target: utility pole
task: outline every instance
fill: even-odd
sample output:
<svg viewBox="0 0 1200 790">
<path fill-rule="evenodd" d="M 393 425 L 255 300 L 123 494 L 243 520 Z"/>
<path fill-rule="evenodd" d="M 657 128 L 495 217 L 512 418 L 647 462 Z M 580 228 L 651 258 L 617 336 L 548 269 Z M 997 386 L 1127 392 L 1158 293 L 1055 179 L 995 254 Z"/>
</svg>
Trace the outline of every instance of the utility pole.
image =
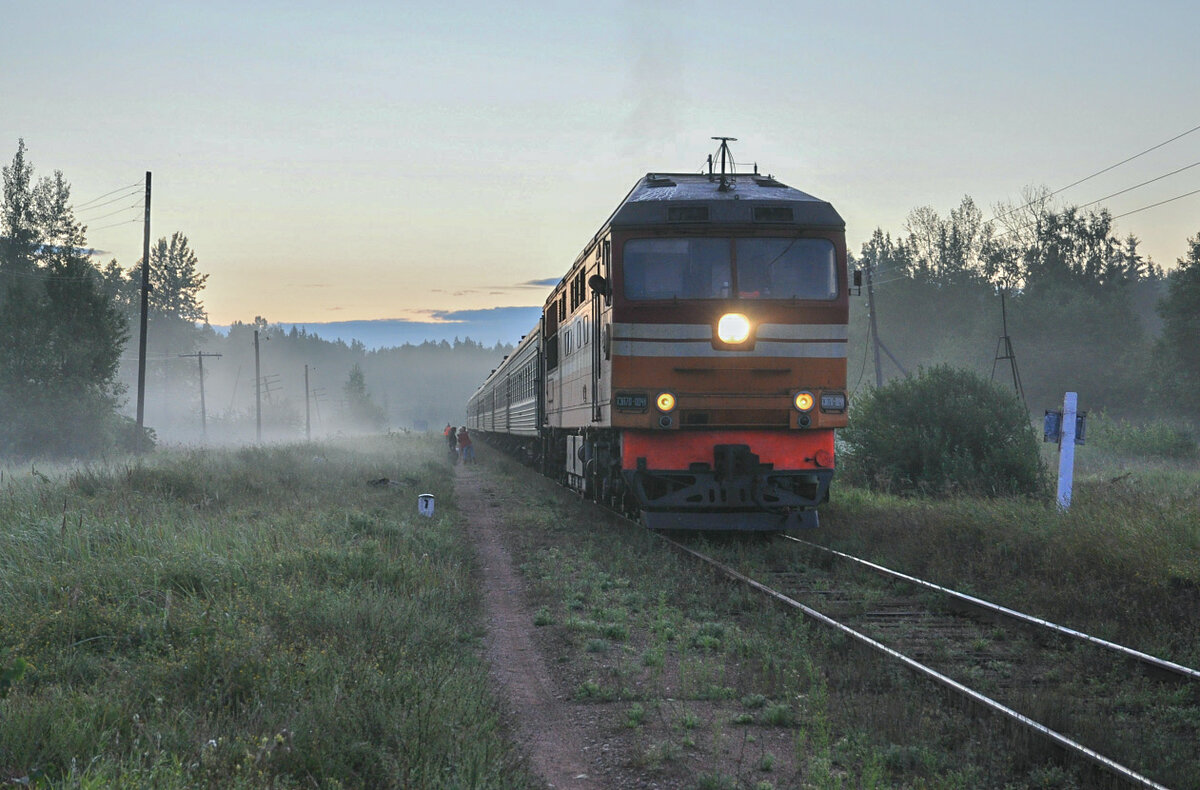
<svg viewBox="0 0 1200 790">
<path fill-rule="evenodd" d="M 1025 397 L 1017 365 L 1015 354 L 1007 328 L 1006 305 L 1006 294 L 1007 288 L 1002 288 L 1000 293 L 1002 310 L 1002 336 L 998 343 L 996 355 L 993 365 L 992 380 L 995 380 L 996 366 L 1002 360 L 1009 360 L 1014 388 L 1024 404 Z"/>
<path fill-rule="evenodd" d="M 204 357 L 214 357 L 218 358 L 223 355 L 219 353 L 210 353 L 196 352 L 192 354 L 183 354 L 177 355 L 182 358 L 193 357 L 197 358 L 199 370 L 200 393 L 202 426 L 202 434 L 205 441 L 207 440 L 206 417 L 206 409 L 204 385 L 203 360 Z"/>
<path fill-rule="evenodd" d="M 873 354 L 877 389 L 882 387 L 882 374 L 880 354 L 880 346 L 873 286 L 873 277 L 874 261 L 866 267 L 868 303 L 870 333 L 873 340 Z"/>
<path fill-rule="evenodd" d="M 136 419 L 139 449 L 143 449 L 144 427 L 146 356 L 148 312 L 148 296 L 150 288 L 150 263 L 149 259 L 150 243 L 151 189 L 151 172 L 147 171 L 145 176 L 144 227 L 141 295 L 140 304 L 140 330 Z"/>
<path fill-rule="evenodd" d="M 304 371 L 305 393 L 306 437 L 306 441 L 311 441 L 311 423 L 310 406 L 309 373 L 309 365 L 305 363 Z"/>
<path fill-rule="evenodd" d="M 874 264 L 867 267 L 867 312 L 871 314 L 871 336 L 874 340 L 875 356 L 875 387 L 883 387 L 883 367 L 879 361 L 879 351 L 885 353 L 899 371 L 907 378 L 908 372 L 900 362 L 879 337 L 879 324 L 875 317 L 875 281 L 870 277 L 875 268 Z"/>
<path fill-rule="evenodd" d="M 261 411 L 261 388 L 260 365 L 259 342 L 259 330 L 255 328 L 254 333 L 255 369 L 256 399 L 256 438 L 259 444 L 262 440 Z"/>
<path fill-rule="evenodd" d="M 319 426 L 323 427 L 323 423 L 320 410 L 320 404 L 325 398 L 325 393 L 324 388 L 315 388 L 311 389 L 313 401 L 316 409 L 316 414 Z"/>
</svg>

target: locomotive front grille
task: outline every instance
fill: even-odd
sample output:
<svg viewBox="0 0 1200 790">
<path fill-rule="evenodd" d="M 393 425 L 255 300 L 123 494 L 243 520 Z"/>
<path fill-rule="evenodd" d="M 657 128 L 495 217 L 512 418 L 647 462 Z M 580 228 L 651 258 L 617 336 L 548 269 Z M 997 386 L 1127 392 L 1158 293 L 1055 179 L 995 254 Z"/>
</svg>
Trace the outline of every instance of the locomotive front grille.
<svg viewBox="0 0 1200 790">
<path fill-rule="evenodd" d="M 761 428 L 790 428 L 791 412 L 786 409 L 712 409 L 690 410 L 680 410 L 680 427 L 685 428 L 716 427 Z"/>
</svg>

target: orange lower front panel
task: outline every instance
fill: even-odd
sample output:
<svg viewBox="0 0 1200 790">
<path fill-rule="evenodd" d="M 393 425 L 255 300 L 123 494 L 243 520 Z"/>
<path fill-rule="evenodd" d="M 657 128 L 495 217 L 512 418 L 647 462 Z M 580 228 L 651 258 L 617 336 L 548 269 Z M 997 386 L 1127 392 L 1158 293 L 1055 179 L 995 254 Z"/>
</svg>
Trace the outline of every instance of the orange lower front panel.
<svg viewBox="0 0 1200 790">
<path fill-rule="evenodd" d="M 644 468 L 654 470 L 687 470 L 694 463 L 714 464 L 714 446 L 721 445 L 746 445 L 759 459 L 760 463 L 773 465 L 775 470 L 794 470 L 832 468 L 834 453 L 834 432 L 830 430 L 731 430 L 650 432 L 628 430 L 622 432 L 622 469 L 638 469 L 640 459 L 644 459 Z M 817 464 L 818 451 L 823 451 L 820 456 L 824 464 Z"/>
</svg>

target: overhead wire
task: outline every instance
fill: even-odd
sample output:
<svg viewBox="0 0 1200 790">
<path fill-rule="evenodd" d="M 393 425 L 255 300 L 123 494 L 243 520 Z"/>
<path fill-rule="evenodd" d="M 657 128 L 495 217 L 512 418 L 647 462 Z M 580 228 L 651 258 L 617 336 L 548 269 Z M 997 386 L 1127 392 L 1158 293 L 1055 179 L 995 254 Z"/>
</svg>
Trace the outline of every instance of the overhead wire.
<svg viewBox="0 0 1200 790">
<path fill-rule="evenodd" d="M 1200 166 L 1200 160 L 1191 164 L 1148 180 L 1143 182 L 1082 205 L 1078 208 L 1087 208 L 1103 201 L 1126 193 L 1155 182 L 1195 167 Z"/>
<path fill-rule="evenodd" d="M 127 186 L 120 187 L 83 203 L 75 206 L 76 211 L 83 209 L 98 201 L 117 193 L 137 187 L 143 186 L 145 182 L 143 179 L 135 183 Z"/>
<path fill-rule="evenodd" d="M 1200 124 L 1184 132 L 1144 150 L 1117 163 L 1109 166 L 1047 194 L 1045 200 L 1078 185 L 1086 182 L 1149 153 L 1165 146 L 1195 132 L 1200 130 Z M 1040 197 L 1021 206 L 998 213 L 992 217 L 992 221 L 996 220 L 1003 216 L 1007 216 L 1029 207 L 1043 198 Z"/>
<path fill-rule="evenodd" d="M 1111 216 L 1111 220 L 1115 220 L 1138 213 L 1188 197 L 1198 194 L 1200 194 L 1200 189 L 1198 189 L 1119 214 Z M 1023 230 L 1033 227 L 1039 223 L 1036 219 L 1035 221 L 1008 230 L 1002 233 L 996 234 L 998 238 Z M 1085 204 L 1079 208 L 1085 208 L 1108 198 L 1101 198 L 1091 203 Z M 1114 194 L 1122 194 L 1138 187 L 1130 187 L 1130 188 Z M 1187 167 L 1192 167 L 1197 165 L 1190 165 Z"/>
<path fill-rule="evenodd" d="M 907 273 L 901 273 L 896 276 L 883 280 L 872 280 L 872 288 L 877 288 L 884 285 L 908 279 L 912 279 Z"/>
<path fill-rule="evenodd" d="M 96 231 L 103 230 L 124 225 L 143 222 L 143 218 L 136 217 L 131 219 L 118 222 L 96 228 L 89 228 L 89 231 Z"/>
<path fill-rule="evenodd" d="M 91 221 L 95 221 L 107 218 L 134 209 L 142 209 L 144 204 L 139 201 L 138 203 L 132 204 L 106 214 L 91 218 Z"/>
<path fill-rule="evenodd" d="M 135 190 L 118 195 L 108 200 L 83 209 L 78 208 L 74 208 L 74 212 L 77 217 L 83 214 L 88 214 L 101 208 L 116 202 L 140 195 L 140 191 Z"/>
<path fill-rule="evenodd" d="M 1134 214 L 1188 197 L 1198 194 L 1200 194 L 1200 188 L 1187 193 L 1180 195 L 1152 204 L 1117 215 L 1113 217 L 1114 220 Z"/>
<path fill-rule="evenodd" d="M 868 321 L 867 331 L 864 338 L 863 359 L 863 363 L 858 378 L 850 392 L 852 398 L 860 386 L 865 372 L 866 362 L 869 355 L 867 351 L 872 336 L 870 323 Z"/>
</svg>

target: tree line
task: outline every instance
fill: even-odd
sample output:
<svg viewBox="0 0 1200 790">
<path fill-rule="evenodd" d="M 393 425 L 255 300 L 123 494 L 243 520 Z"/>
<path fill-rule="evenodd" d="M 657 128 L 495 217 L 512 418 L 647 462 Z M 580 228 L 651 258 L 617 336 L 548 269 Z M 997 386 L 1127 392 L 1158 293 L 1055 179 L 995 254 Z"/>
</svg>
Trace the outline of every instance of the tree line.
<svg viewBox="0 0 1200 790">
<path fill-rule="evenodd" d="M 1036 414 L 1061 402 L 1063 391 L 1079 391 L 1082 406 L 1133 418 L 1149 415 L 1195 417 L 1200 403 L 1200 236 L 1189 239 L 1186 253 L 1169 272 L 1141 254 L 1136 236 L 1120 234 L 1108 209 L 1053 205 L 1047 189 L 1027 189 L 1021 202 L 996 205 L 989 220 L 968 195 L 945 218 L 929 207 L 914 208 L 896 236 L 877 228 L 853 263 L 871 270 L 879 338 L 906 371 L 943 364 L 970 369 L 1012 385 L 1014 363 L 1002 341 L 1004 313 L 1019 382 L 1028 408 Z M 873 346 L 866 309 L 854 311 L 850 374 L 852 386 L 875 378 L 868 366 Z M 895 363 L 883 356 L 883 378 L 903 375 Z"/>
<path fill-rule="evenodd" d="M 145 430 L 139 431 L 131 416 L 137 377 L 141 290 L 141 259 L 127 269 L 115 260 L 97 264 L 87 244 L 87 228 L 74 215 L 69 184 L 61 171 L 37 178 L 22 139 L 10 164 L 3 167 L 0 222 L 0 457 L 83 456 L 145 448 L 155 441 L 253 441 L 262 426 L 264 438 L 293 440 L 339 433 L 423 426 L 461 420 L 469 394 L 511 347 L 500 345 L 490 348 L 469 340 L 370 351 L 358 342 L 331 341 L 257 317 L 250 323 L 236 322 L 224 332 L 211 327 L 200 295 L 209 277 L 200 271 L 198 256 L 182 231 L 157 240 L 150 248 L 151 287 L 148 293 Z M 257 332 L 260 351 L 256 366 L 253 338 Z"/>
<path fill-rule="evenodd" d="M 1079 391 L 1082 406 L 1130 417 L 1149 414 L 1195 417 L 1200 407 L 1200 235 L 1188 240 L 1186 253 L 1169 272 L 1140 254 L 1138 238 L 1121 234 L 1107 209 L 1054 205 L 1046 189 L 1028 189 L 1019 203 L 997 205 L 989 220 L 969 196 L 945 218 L 929 207 L 915 208 L 896 235 L 878 227 L 852 262 L 873 274 L 878 337 L 906 371 L 945 363 L 1010 381 L 1012 360 L 1002 358 L 1001 299 L 1027 407 L 1034 413 L 1057 404 L 1065 390 Z M 484 346 L 469 339 L 371 350 L 356 342 L 331 341 L 259 318 L 218 331 L 210 326 L 200 296 L 207 280 L 187 237 L 179 232 L 152 244 L 147 343 L 146 424 L 168 440 L 252 440 L 260 423 L 272 439 L 386 428 L 423 428 L 461 420 L 466 399 L 512 346 Z M 0 238 L 0 456 L 85 455 L 144 446 L 154 432 L 137 432 L 129 399 L 137 374 L 135 333 L 139 322 L 141 261 L 126 270 L 116 260 L 95 264 L 62 171 L 36 178 L 23 139 L 3 173 Z M 849 360 L 852 389 L 873 383 L 871 330 L 866 309 L 854 309 Z M 892 360 L 883 359 L 883 378 L 903 375 Z M 254 357 L 254 332 L 260 337 L 258 366 Z M 206 398 L 201 412 L 201 364 Z"/>
</svg>

